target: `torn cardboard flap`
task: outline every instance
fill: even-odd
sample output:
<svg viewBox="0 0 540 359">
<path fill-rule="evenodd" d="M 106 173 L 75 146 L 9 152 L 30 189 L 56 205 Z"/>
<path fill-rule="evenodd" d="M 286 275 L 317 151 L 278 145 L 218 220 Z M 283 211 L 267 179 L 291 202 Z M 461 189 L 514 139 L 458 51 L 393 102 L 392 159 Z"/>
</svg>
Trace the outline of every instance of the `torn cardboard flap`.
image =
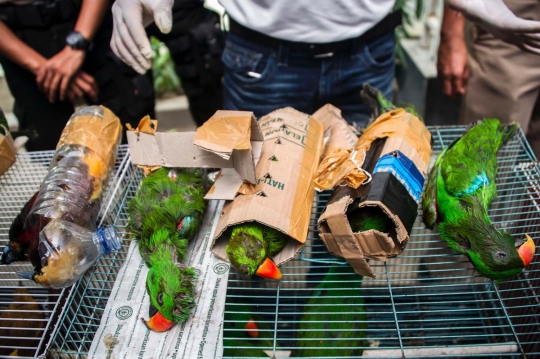
<svg viewBox="0 0 540 359">
<path fill-rule="evenodd" d="M 143 131 L 138 127 L 127 131 L 127 137 L 132 164 L 154 167 L 155 166 L 191 168 L 195 167 L 204 168 L 234 168 L 241 178 L 252 183 L 256 182 L 255 168 L 260 155 L 263 137 L 261 132 L 252 112 L 238 111 L 224 111 L 220 110 L 204 125 L 195 132 L 191 131 L 179 132 L 155 132 L 154 134 Z M 236 192 L 241 183 L 235 188 L 231 188 L 230 181 L 219 186 L 219 191 L 214 188 L 212 199 L 221 199 L 230 198 L 232 192 Z M 146 118 L 140 121 L 146 123 L 150 120 Z M 158 125 L 151 120 L 154 129 Z M 222 177 L 222 181 L 226 178 L 230 180 L 231 176 Z"/>
<path fill-rule="evenodd" d="M 13 139 L 8 129 L 2 126 L 4 128 L 6 135 L 0 134 L 0 176 L 6 172 L 16 161 L 16 151 Z"/>
<path fill-rule="evenodd" d="M 204 150 L 212 152 L 227 160 L 230 158 L 234 150 L 248 150 L 252 149 L 251 141 L 263 141 L 263 137 L 256 120 L 252 112 L 240 111 L 232 111 L 218 110 L 211 118 L 198 128 L 194 140 L 194 145 Z"/>
<path fill-rule="evenodd" d="M 314 189 L 312 180 L 321 156 L 324 128 L 315 118 L 290 108 L 274 111 L 258 120 L 264 137 L 260 159 L 256 168 L 257 180 L 255 184 L 243 184 L 232 201 L 226 202 L 216 231 L 212 251 L 217 257 L 227 260 L 226 247 L 231 232 L 226 229 L 241 223 L 255 221 L 280 231 L 288 235 L 290 239 L 284 249 L 272 259 L 278 266 L 293 258 L 306 240 L 313 201 Z M 215 185 L 217 191 L 219 178 Z"/>
</svg>

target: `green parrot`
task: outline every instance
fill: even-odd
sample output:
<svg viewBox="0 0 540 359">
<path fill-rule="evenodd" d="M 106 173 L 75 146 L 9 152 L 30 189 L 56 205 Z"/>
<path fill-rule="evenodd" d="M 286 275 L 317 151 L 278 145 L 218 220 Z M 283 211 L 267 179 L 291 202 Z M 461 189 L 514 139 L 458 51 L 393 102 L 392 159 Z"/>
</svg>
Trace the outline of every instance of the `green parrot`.
<svg viewBox="0 0 540 359">
<path fill-rule="evenodd" d="M 338 357 L 361 357 L 365 343 L 365 330 L 367 326 L 367 318 L 361 291 L 362 276 L 357 276 L 349 265 L 334 264 L 330 269 L 322 281 L 315 289 L 313 294 L 305 304 L 297 333 L 296 345 L 297 349 L 296 356 L 309 358 L 325 356 Z"/>
<path fill-rule="evenodd" d="M 438 222 L 440 235 L 452 249 L 467 256 L 479 273 L 498 282 L 521 272 L 533 259 L 535 248 L 533 240 L 526 234 L 526 240 L 514 240 L 511 235 L 495 228 L 488 217 L 487 211 L 496 194 L 496 183 L 497 165 L 496 154 L 501 146 L 510 139 L 518 128 L 517 124 L 503 126 L 498 119 L 484 119 L 471 125 L 465 134 L 447 147 L 438 157 L 429 174 L 423 198 L 423 220 L 426 226 L 432 230 Z"/>
<path fill-rule="evenodd" d="M 226 253 L 231 263 L 240 273 L 252 275 L 257 275 L 264 278 L 280 280 L 282 276 L 278 268 L 270 258 L 279 253 L 283 249 L 287 242 L 288 236 L 275 229 L 266 226 L 256 222 L 247 222 L 232 227 L 230 239 L 226 247 Z"/>
<path fill-rule="evenodd" d="M 388 233 L 394 226 L 394 225 L 390 218 L 378 207 L 367 206 L 359 210 L 354 211 L 347 216 L 352 230 L 354 233 L 363 232 L 369 230 L 376 230 L 383 233 Z"/>
<path fill-rule="evenodd" d="M 144 179 L 136 195 L 128 205 L 129 220 L 128 227 L 138 240 L 138 247 L 142 257 L 149 269 L 146 284 L 150 300 L 150 319 L 146 324 L 152 330 L 160 332 L 170 329 L 175 323 L 185 321 L 189 315 L 190 310 L 195 306 L 194 295 L 196 280 L 196 271 L 182 264 L 185 258 L 188 242 L 194 238 L 201 227 L 206 206 L 206 202 L 203 197 L 206 189 L 202 175 L 198 170 L 189 170 L 185 169 L 171 170 L 161 168 Z"/>
<path fill-rule="evenodd" d="M 223 356 L 228 357 L 246 357 L 250 358 L 261 357 L 269 357 L 264 351 L 272 351 L 274 343 L 274 332 L 273 328 L 252 312 L 251 308 L 247 305 L 236 305 L 233 307 L 234 313 L 228 312 L 230 308 L 226 308 L 224 319 L 224 331 L 228 334 L 224 334 L 223 345 Z M 279 349 L 279 345 L 276 340 L 276 349 Z"/>
</svg>

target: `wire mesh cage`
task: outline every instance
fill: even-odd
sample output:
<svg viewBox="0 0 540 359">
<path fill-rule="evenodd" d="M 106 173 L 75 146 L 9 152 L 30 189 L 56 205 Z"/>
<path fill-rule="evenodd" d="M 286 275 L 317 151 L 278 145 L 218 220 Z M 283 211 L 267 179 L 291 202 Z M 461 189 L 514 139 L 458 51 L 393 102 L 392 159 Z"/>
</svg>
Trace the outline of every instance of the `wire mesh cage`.
<svg viewBox="0 0 540 359">
<path fill-rule="evenodd" d="M 407 247 L 401 256 L 383 262 L 369 261 L 377 278 L 362 278 L 335 268 L 343 265 L 344 261 L 330 255 L 318 236 L 316 222 L 330 196 L 328 192 L 316 197 L 308 239 L 299 257 L 282 266 L 283 279 L 279 282 L 269 282 L 240 275 L 232 269 L 229 279 L 224 319 L 224 358 L 278 357 L 375 358 L 467 358 L 477 357 L 500 358 L 535 358 L 540 356 L 540 262 L 537 255 L 532 264 L 521 274 L 498 285 L 478 274 L 465 257 L 452 251 L 437 233 L 423 228 L 420 211 Z M 537 239 L 540 234 L 540 211 L 539 204 L 540 168 L 521 132 L 498 152 L 497 198 L 489 209 L 489 216 L 497 227 L 519 238 L 526 233 Z M 430 127 L 434 140 L 433 159 L 455 139 L 464 133 L 465 127 Z M 254 320 L 258 328 L 258 338 L 251 337 L 243 324 L 246 318 Z"/>
<path fill-rule="evenodd" d="M 33 358 L 44 352 L 65 301 L 73 293 L 73 288 L 59 290 L 42 287 L 30 280 L 22 279 L 16 273 L 20 271 L 33 271 L 32 265 L 28 262 L 16 262 L 11 264 L 0 266 L 0 358 Z M 4 174 L 0 178 L 0 248 L 4 248 L 9 241 L 8 233 L 11 224 L 24 205 L 39 188 L 48 171 L 48 167 L 55 151 L 42 151 L 18 154 L 16 163 Z M 114 194 L 116 180 L 126 163 L 127 146 L 120 146 L 114 170 L 109 178 L 109 183 L 102 203 L 109 203 L 111 198 Z M 104 219 L 108 218 L 108 206 L 103 206 L 99 217 Z"/>
<path fill-rule="evenodd" d="M 229 277 L 223 332 L 224 357 L 313 357 L 344 358 L 348 357 L 425 358 L 487 357 L 492 358 L 524 357 L 533 358 L 540 355 L 540 322 L 539 304 L 540 266 L 538 258 L 520 275 L 499 285 L 479 276 L 464 257 L 451 251 L 437 233 L 424 229 L 419 217 L 414 227 L 410 242 L 402 255 L 384 262 L 370 262 L 378 279 L 362 278 L 347 272 L 343 261 L 331 256 L 318 238 L 316 221 L 330 196 L 328 192 L 316 196 L 308 239 L 301 255 L 282 266 L 283 280 L 274 282 L 243 276 L 232 270 Z M 46 321 L 51 335 L 42 335 L 41 344 L 47 358 L 86 358 L 119 271 L 127 255 L 130 239 L 126 226 L 128 217 L 125 208 L 140 184 L 143 172 L 133 167 L 127 155 L 115 175 L 102 216 L 105 223 L 114 225 L 123 239 L 121 250 L 99 260 L 76 285 L 57 296 L 56 309 L 48 318 L 59 316 L 57 321 Z M 499 152 L 498 197 L 488 212 L 495 224 L 517 237 L 526 232 L 534 238 L 540 235 L 540 213 L 539 202 L 540 170 L 521 132 Z M 430 127 L 435 140 L 434 157 L 454 139 L 464 132 L 464 127 Z M 257 321 L 258 338 L 247 336 L 242 322 L 246 317 Z M 27 196 L 21 196 L 20 203 L 14 204 L 13 213 L 17 212 Z M 331 283 L 331 294 L 321 288 L 321 283 Z M 337 300 L 329 304 L 320 301 L 328 296 Z"/>
</svg>

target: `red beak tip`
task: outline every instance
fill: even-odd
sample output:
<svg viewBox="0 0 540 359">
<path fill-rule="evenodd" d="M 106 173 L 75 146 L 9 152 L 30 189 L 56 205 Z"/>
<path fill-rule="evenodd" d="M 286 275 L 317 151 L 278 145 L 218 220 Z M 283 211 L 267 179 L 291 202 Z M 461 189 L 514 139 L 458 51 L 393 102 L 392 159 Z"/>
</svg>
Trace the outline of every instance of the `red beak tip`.
<svg viewBox="0 0 540 359">
<path fill-rule="evenodd" d="M 258 338 L 259 335 L 258 328 L 254 320 L 252 319 L 250 319 L 244 328 L 246 329 L 248 335 L 253 338 Z"/>
<path fill-rule="evenodd" d="M 533 261 L 535 253 L 535 246 L 534 242 L 530 236 L 526 234 L 525 235 L 527 239 L 526 242 L 521 245 L 518 250 L 518 253 L 521 258 L 523 262 L 525 267 L 527 266 Z"/>
<path fill-rule="evenodd" d="M 147 321 L 141 318 L 147 327 L 151 330 L 155 332 L 164 332 L 170 330 L 176 323 L 164 317 L 161 313 L 157 312 L 156 314 Z"/>
<path fill-rule="evenodd" d="M 271 259 L 267 258 L 266 258 L 262 264 L 260 265 L 255 274 L 260 277 L 275 280 L 281 280 L 282 276 L 281 272 L 277 266 Z"/>
</svg>

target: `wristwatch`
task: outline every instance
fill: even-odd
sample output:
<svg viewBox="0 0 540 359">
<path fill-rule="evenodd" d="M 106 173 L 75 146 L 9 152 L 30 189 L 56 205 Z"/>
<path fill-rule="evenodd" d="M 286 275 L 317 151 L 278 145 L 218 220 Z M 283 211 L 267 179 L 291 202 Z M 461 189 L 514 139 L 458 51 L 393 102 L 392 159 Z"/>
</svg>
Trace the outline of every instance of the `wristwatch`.
<svg viewBox="0 0 540 359">
<path fill-rule="evenodd" d="M 66 37 L 66 44 L 70 47 L 75 50 L 82 50 L 87 51 L 89 50 L 91 46 L 91 42 L 89 40 L 85 39 L 83 35 L 80 33 L 76 31 L 71 31 Z"/>
</svg>

